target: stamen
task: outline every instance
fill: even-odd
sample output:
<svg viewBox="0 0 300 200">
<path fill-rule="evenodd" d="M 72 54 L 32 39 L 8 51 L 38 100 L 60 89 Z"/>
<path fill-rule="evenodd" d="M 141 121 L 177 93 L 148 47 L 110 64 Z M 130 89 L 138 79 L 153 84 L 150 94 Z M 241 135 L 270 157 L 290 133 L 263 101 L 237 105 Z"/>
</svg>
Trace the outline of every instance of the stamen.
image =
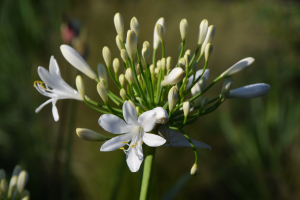
<svg viewBox="0 0 300 200">
<path fill-rule="evenodd" d="M 125 150 L 125 148 L 123 147 L 119 148 L 122 150 Z"/>
<path fill-rule="evenodd" d="M 125 142 L 121 142 L 127 144 L 126 140 Z"/>
<path fill-rule="evenodd" d="M 35 87 L 37 85 L 41 86 L 42 88 L 46 90 L 45 83 L 42 81 L 34 81 L 33 87 Z"/>
</svg>

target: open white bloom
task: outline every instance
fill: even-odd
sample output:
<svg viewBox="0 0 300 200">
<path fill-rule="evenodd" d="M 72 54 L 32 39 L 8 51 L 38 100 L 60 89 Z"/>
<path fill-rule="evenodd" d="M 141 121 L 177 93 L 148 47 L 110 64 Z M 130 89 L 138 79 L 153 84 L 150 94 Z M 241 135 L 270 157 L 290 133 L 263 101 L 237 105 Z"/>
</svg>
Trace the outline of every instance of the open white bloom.
<svg viewBox="0 0 300 200">
<path fill-rule="evenodd" d="M 83 100 L 78 91 L 74 89 L 70 86 L 63 80 L 61 76 L 59 67 L 56 61 L 53 56 L 51 56 L 50 61 L 49 67 L 49 71 L 42 67 L 38 67 L 38 73 L 42 81 L 37 81 L 34 83 L 34 87 L 43 95 L 51 98 L 41 105 L 35 110 L 36 113 L 40 111 L 44 106 L 51 102 L 52 102 L 52 111 L 55 122 L 56 121 L 60 120 L 59 119 L 58 111 L 56 105 L 57 100 L 62 99 L 70 99 Z"/>
<path fill-rule="evenodd" d="M 228 98 L 254 98 L 262 96 L 266 94 L 270 89 L 271 88 L 270 85 L 263 83 L 257 83 L 259 84 L 255 84 L 249 85 L 235 89 L 230 91 Z"/>
<path fill-rule="evenodd" d="M 126 155 L 126 159 L 129 169 L 133 172 L 138 171 L 143 160 L 143 156 L 142 143 L 143 142 L 149 146 L 154 147 L 163 145 L 166 141 L 165 139 L 157 135 L 148 133 L 146 133 L 150 131 L 155 127 L 156 121 L 156 113 L 153 111 L 147 111 L 140 115 L 138 119 L 136 113 L 135 108 L 126 100 L 123 105 L 123 114 L 125 121 L 114 115 L 110 114 L 105 114 L 100 117 L 98 122 L 101 127 L 105 130 L 111 133 L 116 134 L 120 134 L 125 133 L 125 134 L 115 137 L 105 142 L 101 147 L 100 151 L 111 151 L 119 149 L 123 149 Z M 128 147 L 126 150 L 124 147 L 126 144 Z"/>
<path fill-rule="evenodd" d="M 208 69 L 206 69 L 203 75 L 199 81 L 197 82 L 200 84 L 201 79 L 205 78 L 205 81 L 207 81 L 207 78 L 208 80 L 210 74 L 210 70 Z M 191 86 L 193 81 L 194 75 L 191 75 L 188 80 L 187 87 L 186 85 L 186 90 L 188 90 Z M 202 74 L 203 70 L 204 69 L 201 69 L 197 71 L 195 76 L 195 80 Z M 204 85 L 200 85 L 203 86 L 204 88 Z M 201 89 L 203 89 L 202 87 Z"/>
<path fill-rule="evenodd" d="M 176 131 L 167 127 L 168 126 L 162 125 L 158 127 L 160 128 L 159 129 L 158 131 L 166 140 L 165 146 L 180 147 L 191 147 L 190 143 L 189 142 L 182 133 Z M 196 148 L 209 148 L 211 151 L 211 147 L 208 145 L 204 143 L 197 140 L 191 139 L 191 140 Z"/>
</svg>

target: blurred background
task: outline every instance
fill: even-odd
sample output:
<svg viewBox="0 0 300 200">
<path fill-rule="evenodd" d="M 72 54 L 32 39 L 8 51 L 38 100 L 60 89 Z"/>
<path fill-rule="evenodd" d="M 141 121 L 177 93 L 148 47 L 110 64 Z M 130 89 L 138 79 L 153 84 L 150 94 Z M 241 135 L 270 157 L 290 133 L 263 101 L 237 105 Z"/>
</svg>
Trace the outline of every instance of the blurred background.
<svg viewBox="0 0 300 200">
<path fill-rule="evenodd" d="M 250 56 L 256 59 L 255 63 L 248 69 L 233 76 L 233 88 L 255 83 L 263 82 L 271 85 L 271 90 L 265 97 L 254 99 L 229 99 L 214 112 L 199 118 L 197 122 L 185 129 L 191 137 L 211 145 L 212 151 L 199 149 L 199 174 L 192 178 L 189 173 L 194 161 L 192 148 L 183 148 L 161 147 L 157 149 L 151 193 L 151 199 L 281 199 L 300 199 L 300 176 L 299 172 L 300 160 L 300 103 L 299 99 L 300 73 L 300 4 L 296 1 L 199 1 L 195 0 L 157 1 L 128 1 L 88 0 L 84 1 L 50 0 L 2 0 L 0 4 L 0 150 L 0 167 L 6 170 L 7 174 L 11 174 L 15 165 L 19 164 L 30 173 L 27 188 L 31 193 L 31 199 L 70 199 L 74 200 L 101 199 L 138 199 L 142 172 L 131 173 L 126 165 L 124 152 L 120 151 L 106 153 L 98 151 L 103 143 L 94 143 L 81 140 L 75 133 L 76 128 L 88 128 L 110 137 L 98 124 L 99 113 L 89 108 L 82 102 L 74 102 L 70 100 L 60 100 L 57 104 L 61 120 L 54 122 L 50 104 L 36 114 L 35 109 L 48 99 L 38 93 L 32 85 L 35 80 L 40 80 L 37 73 L 37 66 L 48 67 L 51 54 L 57 59 L 63 78 L 73 87 L 76 74 L 80 74 L 63 58 L 59 48 L 62 43 L 70 43 L 82 53 L 91 67 L 95 70 L 98 63 L 103 63 L 102 48 L 108 45 L 114 58 L 120 56 L 115 40 L 116 33 L 113 21 L 114 14 L 119 11 L 123 16 L 126 30 L 131 20 L 134 15 L 139 21 L 141 30 L 139 44 L 146 40 L 152 44 L 154 25 L 160 16 L 166 19 L 166 55 L 177 59 L 180 41 L 179 24 L 181 19 L 186 18 L 190 24 L 186 44 L 188 49 L 195 50 L 199 26 L 202 19 L 206 19 L 217 28 L 213 42 L 214 50 L 208 67 L 211 71 L 209 82 L 239 60 Z M 100 102 L 94 81 L 84 77 L 88 96 Z M 221 92 L 222 83 L 218 83 L 205 96 L 212 98 Z M 118 95 L 117 88 L 111 88 Z M 108 83 L 113 87 L 113 82 Z"/>
</svg>

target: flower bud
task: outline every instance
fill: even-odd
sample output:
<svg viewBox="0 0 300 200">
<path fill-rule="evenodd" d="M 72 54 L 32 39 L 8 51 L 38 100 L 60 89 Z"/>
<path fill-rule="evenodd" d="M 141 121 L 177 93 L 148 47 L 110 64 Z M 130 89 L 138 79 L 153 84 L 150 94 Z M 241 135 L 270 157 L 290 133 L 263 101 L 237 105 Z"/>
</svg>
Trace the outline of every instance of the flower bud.
<svg viewBox="0 0 300 200">
<path fill-rule="evenodd" d="M 105 46 L 102 51 L 103 56 L 105 63 L 107 67 L 111 67 L 111 53 L 109 48 Z"/>
<path fill-rule="evenodd" d="M 179 29 L 180 27 L 180 32 L 182 40 L 183 41 L 185 40 L 188 30 L 188 23 L 186 19 L 182 19 L 180 23 Z"/>
<path fill-rule="evenodd" d="M 154 29 L 154 33 L 153 48 L 156 49 L 157 49 L 159 45 L 160 39 L 157 32 L 156 27 L 157 24 L 160 24 L 163 28 L 165 31 L 165 22 L 164 18 L 160 18 L 156 23 Z"/>
<path fill-rule="evenodd" d="M 130 29 L 135 32 L 135 33 L 138 41 L 140 29 L 138 21 L 136 17 L 133 17 L 131 20 L 130 25 Z"/>
<path fill-rule="evenodd" d="M 201 88 L 199 83 L 196 83 L 191 89 L 191 93 L 193 97 L 200 93 L 201 92 Z M 200 96 L 194 100 L 194 106 L 198 106 L 201 105 L 201 96 Z"/>
<path fill-rule="evenodd" d="M 125 74 L 126 79 L 129 83 L 131 85 L 132 84 L 134 79 L 133 80 L 133 76 L 132 69 L 131 68 L 127 68 Z"/>
<path fill-rule="evenodd" d="M 6 194 L 8 187 L 7 181 L 4 177 L 2 180 L 0 178 L 0 194 Z"/>
<path fill-rule="evenodd" d="M 192 53 L 190 49 L 188 49 L 187 51 L 186 49 L 185 56 L 186 54 L 190 56 L 190 59 L 192 57 Z"/>
<path fill-rule="evenodd" d="M 148 63 L 146 64 L 150 63 L 150 52 L 148 48 L 143 48 L 142 51 L 142 55 L 145 61 L 145 63 Z"/>
<path fill-rule="evenodd" d="M 228 98 L 253 98 L 260 97 L 266 94 L 270 89 L 271 88 L 270 85 L 263 83 L 257 83 L 259 84 L 255 84 L 249 85 L 232 90 L 231 90 L 229 95 Z"/>
<path fill-rule="evenodd" d="M 12 176 L 18 176 L 22 170 L 22 168 L 18 165 L 16 165 L 13 171 Z"/>
<path fill-rule="evenodd" d="M 156 72 L 154 73 L 158 75 L 160 68 L 161 67 L 156 67 L 154 71 Z"/>
<path fill-rule="evenodd" d="M 151 64 L 149 68 L 150 69 L 150 73 L 153 74 L 155 73 L 155 68 L 153 64 Z"/>
<path fill-rule="evenodd" d="M 168 57 L 166 63 L 166 65 L 167 71 L 171 69 L 172 63 L 172 58 L 170 57 Z"/>
<path fill-rule="evenodd" d="M 128 30 L 127 35 L 126 43 L 127 47 L 126 46 L 128 54 L 130 59 L 133 61 L 135 59 L 137 47 L 137 39 L 136 35 L 134 31 Z"/>
<path fill-rule="evenodd" d="M 191 65 L 194 75 L 197 71 L 198 67 L 198 64 L 195 60 L 192 64 L 192 67 Z"/>
<path fill-rule="evenodd" d="M 80 71 L 82 72 L 92 79 L 97 79 L 97 75 L 96 74 L 90 67 L 86 62 L 76 51 L 76 50 L 71 47 L 67 45 L 61 45 L 60 48 L 62 53 L 65 58 L 69 63 Z"/>
<path fill-rule="evenodd" d="M 184 78 L 186 74 L 184 70 L 183 72 L 183 69 L 179 67 L 174 68 L 167 76 L 166 75 L 163 81 L 161 82 L 161 86 L 172 85 L 173 85 L 179 82 Z"/>
<path fill-rule="evenodd" d="M 186 62 L 185 67 L 188 68 L 189 67 L 190 57 L 187 53 L 186 55 L 185 53 L 184 58 Z"/>
<path fill-rule="evenodd" d="M 143 45 L 143 49 L 144 48 L 150 49 L 150 43 L 148 41 L 144 41 Z"/>
<path fill-rule="evenodd" d="M 123 41 L 124 43 L 125 39 L 124 26 L 123 18 L 121 14 L 120 13 L 116 13 L 114 17 L 114 22 L 117 33 L 119 36 L 122 42 Z"/>
<path fill-rule="evenodd" d="M 160 62 L 160 63 L 162 70 L 165 70 L 166 68 L 166 59 L 164 58 L 162 58 Z"/>
<path fill-rule="evenodd" d="M 204 56 L 205 54 L 205 59 L 207 62 L 213 50 L 213 46 L 209 43 L 207 45 L 206 43 L 205 52 Z"/>
<path fill-rule="evenodd" d="M 99 81 L 101 82 L 97 84 L 97 90 L 100 96 L 105 103 L 109 102 L 108 101 L 108 97 L 107 92 L 105 85 L 105 81 L 103 80 L 101 81 Z"/>
<path fill-rule="evenodd" d="M 122 42 L 118 34 L 116 37 L 116 43 L 120 51 L 123 49 Z"/>
<path fill-rule="evenodd" d="M 85 97 L 85 90 L 84 83 L 81 76 L 79 74 L 76 78 L 76 86 L 79 93 L 83 100 Z"/>
<path fill-rule="evenodd" d="M 141 68 L 139 63 L 137 63 L 136 67 L 136 71 L 137 75 L 140 75 L 141 73 Z"/>
<path fill-rule="evenodd" d="M 205 18 L 200 24 L 199 28 L 198 43 L 199 46 L 204 42 L 206 35 L 208 27 L 208 22 Z"/>
<path fill-rule="evenodd" d="M 156 64 L 156 65 L 159 69 L 161 66 L 161 60 L 158 60 Z"/>
<path fill-rule="evenodd" d="M 193 176 L 197 175 L 198 171 L 198 167 L 196 163 L 195 163 L 191 169 L 190 175 L 191 174 Z"/>
<path fill-rule="evenodd" d="M 184 102 L 183 105 L 183 110 L 185 118 L 189 113 L 190 111 L 190 100 L 189 102 L 188 100 Z"/>
<path fill-rule="evenodd" d="M 118 58 L 115 58 L 113 61 L 113 68 L 115 73 L 118 73 L 118 71 L 120 67 L 120 63 Z"/>
<path fill-rule="evenodd" d="M 126 99 L 126 92 L 124 88 L 123 87 L 120 91 L 120 95 L 123 100 L 125 101 Z"/>
<path fill-rule="evenodd" d="M 119 77 L 119 81 L 122 88 L 124 88 L 125 79 L 125 75 L 123 74 L 122 73 Z"/>
<path fill-rule="evenodd" d="M 178 94 L 178 90 L 176 86 L 174 86 L 169 90 L 168 97 L 169 107 L 169 111 L 172 111 L 175 107 L 179 98 Z"/>
<path fill-rule="evenodd" d="M 179 63 L 178 64 L 180 68 L 184 69 L 186 65 L 186 61 L 185 58 L 180 58 Z"/>
<path fill-rule="evenodd" d="M 103 64 L 101 63 L 99 63 L 97 67 L 99 79 L 100 81 L 104 80 L 107 88 L 108 85 L 108 82 L 106 70 Z"/>
<path fill-rule="evenodd" d="M 201 109 L 202 109 L 208 105 L 208 98 L 206 97 L 202 100 L 201 105 Z"/>
<path fill-rule="evenodd" d="M 17 185 L 18 176 L 17 175 L 13 175 L 11 179 L 9 185 L 8 192 L 7 196 L 9 200 L 12 196 L 14 192 Z"/>
<path fill-rule="evenodd" d="M 98 133 L 88 129 L 82 128 L 78 128 L 77 127 L 76 132 L 78 136 L 79 137 L 84 140 L 89 141 L 105 141 L 106 139 L 106 137 Z"/>
<path fill-rule="evenodd" d="M 162 25 L 158 24 L 156 24 L 156 30 L 158 37 L 161 42 L 163 42 L 164 38 L 164 29 Z"/>
<path fill-rule="evenodd" d="M 122 49 L 121 52 L 121 57 L 124 62 L 127 63 L 128 59 L 128 54 L 126 50 L 124 49 Z"/>
<path fill-rule="evenodd" d="M 137 78 L 140 85 L 143 85 L 143 81 L 142 80 L 141 75 L 137 75 Z"/>
<path fill-rule="evenodd" d="M 28 180 L 28 173 L 24 170 L 22 171 L 21 171 L 18 177 L 17 184 L 17 189 L 20 194 L 22 191 L 23 191 Z"/>
<path fill-rule="evenodd" d="M 227 78 L 224 82 L 221 93 L 222 97 L 227 98 L 230 92 L 231 86 L 232 88 L 233 80 L 231 78 Z"/>
<path fill-rule="evenodd" d="M 211 43 L 213 38 L 215 34 L 215 28 L 212 24 L 211 26 L 209 26 L 207 33 L 207 34 L 203 43 L 201 47 L 200 55 L 202 55 L 204 53 L 206 45 L 209 43 Z"/>
<path fill-rule="evenodd" d="M 244 59 L 243 59 L 238 62 L 224 72 L 219 76 L 223 77 L 227 77 L 232 75 L 238 72 L 247 68 L 253 63 L 255 59 L 251 57 L 249 57 Z"/>
<path fill-rule="evenodd" d="M 169 119 L 167 111 L 161 107 L 157 107 L 152 110 L 156 113 L 156 123 L 159 124 L 163 124 L 167 123 Z"/>
</svg>

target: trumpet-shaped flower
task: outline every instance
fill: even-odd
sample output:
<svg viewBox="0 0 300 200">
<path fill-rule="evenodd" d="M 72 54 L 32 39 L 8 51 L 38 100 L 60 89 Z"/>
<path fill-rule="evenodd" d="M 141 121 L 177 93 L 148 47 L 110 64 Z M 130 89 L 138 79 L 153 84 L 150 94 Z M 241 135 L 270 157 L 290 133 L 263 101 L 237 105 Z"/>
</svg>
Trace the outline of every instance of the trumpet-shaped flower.
<svg viewBox="0 0 300 200">
<path fill-rule="evenodd" d="M 43 95 L 51 98 L 38 107 L 35 111 L 36 113 L 40 111 L 44 106 L 51 102 L 52 102 L 52 111 L 55 122 L 56 121 L 60 120 L 59 119 L 58 111 L 56 105 L 57 100 L 62 99 L 70 99 L 83 100 L 78 91 L 74 89 L 70 86 L 63 80 L 61 76 L 59 67 L 56 61 L 53 56 L 51 56 L 50 61 L 49 67 L 49 71 L 42 67 L 38 67 L 38 73 L 42 81 L 37 81 L 34 83 L 34 87 Z"/>
<path fill-rule="evenodd" d="M 154 147 L 163 145 L 166 141 L 165 139 L 157 135 L 148 133 L 150 131 L 155 127 L 156 121 L 156 113 L 153 111 L 147 111 L 140 115 L 138 119 L 136 113 L 135 109 L 127 100 L 123 105 L 123 114 L 125 121 L 114 115 L 110 114 L 106 114 L 102 115 L 99 119 L 99 125 L 105 130 L 111 133 L 116 134 L 123 134 L 107 141 L 102 145 L 100 151 L 111 151 L 119 149 L 123 149 L 126 155 L 126 159 L 129 169 L 133 172 L 138 171 L 143 160 L 143 156 L 142 143 L 143 142 L 149 146 Z M 129 147 L 126 149 L 123 147 L 127 145 Z"/>
</svg>

